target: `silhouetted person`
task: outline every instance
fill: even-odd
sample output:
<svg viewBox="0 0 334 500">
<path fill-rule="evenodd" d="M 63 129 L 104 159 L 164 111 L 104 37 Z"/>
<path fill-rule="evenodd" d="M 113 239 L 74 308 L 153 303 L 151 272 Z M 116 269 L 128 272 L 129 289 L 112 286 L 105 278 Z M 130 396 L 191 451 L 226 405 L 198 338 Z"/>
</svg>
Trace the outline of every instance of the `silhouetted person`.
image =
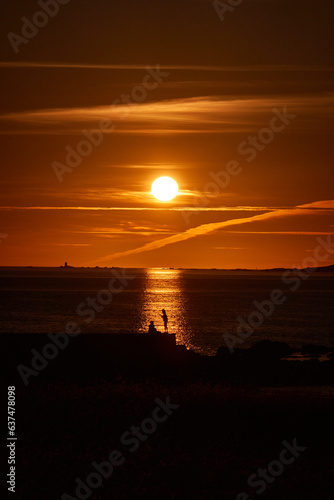
<svg viewBox="0 0 334 500">
<path fill-rule="evenodd" d="M 148 333 L 152 334 L 153 333 L 157 333 L 157 331 L 154 325 L 154 323 L 155 322 L 151 321 L 150 322 Z"/>
<path fill-rule="evenodd" d="M 161 316 L 163 320 L 164 324 L 164 331 L 168 333 L 168 317 L 165 310 L 166 309 L 162 309 L 162 314 Z"/>
</svg>

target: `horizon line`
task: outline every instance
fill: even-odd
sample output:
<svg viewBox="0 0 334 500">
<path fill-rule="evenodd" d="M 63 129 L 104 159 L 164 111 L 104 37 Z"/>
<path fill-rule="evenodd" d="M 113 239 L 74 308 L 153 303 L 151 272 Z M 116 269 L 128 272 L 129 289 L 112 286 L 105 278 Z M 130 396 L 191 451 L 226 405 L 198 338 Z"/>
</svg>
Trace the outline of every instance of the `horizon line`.
<svg viewBox="0 0 334 500">
<path fill-rule="evenodd" d="M 145 269 L 170 270 L 200 270 L 208 271 L 206 270 L 227 271 L 238 271 L 255 272 L 266 271 L 287 270 L 292 271 L 297 270 L 303 270 L 307 269 L 312 270 L 318 270 L 325 269 L 330 267 L 334 267 L 334 263 L 326 266 L 314 267 L 282 267 L 278 266 L 273 268 L 254 268 L 256 269 L 248 268 L 209 268 L 179 267 L 157 266 L 143 267 L 121 266 L 73 266 L 69 265 L 65 266 L 64 265 L 56 266 L 42 266 L 24 265 L 0 266 L 0 269 L 15 268 L 22 268 L 45 269 L 136 269 L 141 270 Z"/>
</svg>

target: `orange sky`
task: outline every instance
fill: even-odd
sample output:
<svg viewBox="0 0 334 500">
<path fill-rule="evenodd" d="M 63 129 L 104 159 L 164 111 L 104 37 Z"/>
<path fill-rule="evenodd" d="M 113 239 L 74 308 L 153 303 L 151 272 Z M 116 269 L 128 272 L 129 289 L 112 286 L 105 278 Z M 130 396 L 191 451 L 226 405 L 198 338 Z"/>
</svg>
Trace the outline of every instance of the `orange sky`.
<svg viewBox="0 0 334 500">
<path fill-rule="evenodd" d="M 217 268 L 299 266 L 317 245 L 317 237 L 334 233 L 333 210 L 333 78 L 331 28 L 332 3 L 325 2 L 315 18 L 310 7 L 300 10 L 298 0 L 270 2 L 248 0 L 221 23 L 210 1 L 183 0 L 170 6 L 148 0 L 145 12 L 132 0 L 126 8 L 99 1 L 94 9 L 73 1 L 15 55 L 9 42 L 0 69 L 3 86 L 0 122 L 2 201 L 0 211 L 0 265 L 57 266 L 66 262 L 76 266 L 95 265 Z M 178 181 L 180 193 L 172 202 L 160 202 L 151 197 L 150 188 L 154 179 L 165 174 Z M 1 22 L 2 32 L 20 32 L 22 15 L 32 16 L 36 9 L 23 2 L 9 8 Z M 80 23 L 72 24 L 80 9 Z M 226 175 L 233 164 L 235 175 Z M 72 155 L 79 149 L 85 156 Z M 333 257 L 321 265 L 334 263 Z"/>
</svg>

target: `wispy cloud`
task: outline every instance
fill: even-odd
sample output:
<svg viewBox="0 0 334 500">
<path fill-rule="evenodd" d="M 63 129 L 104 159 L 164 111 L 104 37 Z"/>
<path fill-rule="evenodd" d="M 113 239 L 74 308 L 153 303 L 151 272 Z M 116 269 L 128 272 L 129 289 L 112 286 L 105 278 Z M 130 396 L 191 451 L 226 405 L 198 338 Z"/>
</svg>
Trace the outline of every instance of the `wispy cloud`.
<svg viewBox="0 0 334 500">
<path fill-rule="evenodd" d="M 170 207 L 107 207 L 61 206 L 2 206 L 0 210 L 6 211 L 27 210 L 47 210 L 92 211 L 163 211 L 192 212 L 192 211 L 199 212 L 238 212 L 249 211 L 253 212 L 262 211 L 272 211 L 277 210 L 277 208 L 269 207 L 238 206 L 234 207 L 211 207 L 213 208 L 205 207 L 182 207 L 178 206 Z"/>
<path fill-rule="evenodd" d="M 136 169 L 134 170 L 141 169 L 146 170 L 152 169 L 156 170 L 159 169 L 166 170 L 167 167 L 169 171 L 170 170 L 176 170 L 193 168 L 192 165 L 170 163 L 162 162 L 164 163 L 159 163 L 155 162 L 157 163 L 134 164 L 112 165 L 110 165 L 110 168 L 131 169 Z"/>
<path fill-rule="evenodd" d="M 227 233 L 236 234 L 250 234 L 271 235 L 285 235 L 306 236 L 328 235 L 334 234 L 334 232 L 328 231 L 226 231 Z"/>
<path fill-rule="evenodd" d="M 245 250 L 249 248 L 243 247 L 214 247 L 215 250 L 234 250 L 232 251 L 237 250 Z"/>
<path fill-rule="evenodd" d="M 324 200 L 301 205 L 294 207 L 283 206 L 279 207 L 261 206 L 247 206 L 249 205 L 231 206 L 199 207 L 191 206 L 160 206 L 127 207 L 83 206 L 0 206 L 0 211 L 75 211 L 117 211 L 121 212 L 141 211 L 145 212 L 154 211 L 191 212 L 272 212 L 284 214 L 289 214 L 292 210 L 295 214 L 298 208 L 299 213 L 313 212 L 315 213 L 319 210 L 330 212 L 334 210 L 334 200 Z M 147 196 L 151 194 L 148 192 L 144 195 L 147 202 Z"/>
<path fill-rule="evenodd" d="M 81 247 L 85 247 L 92 246 L 91 244 L 83 243 L 57 243 L 52 242 L 48 243 L 40 243 L 41 246 L 58 246 Z"/>
<path fill-rule="evenodd" d="M 68 132 L 75 131 L 81 132 L 82 128 L 98 127 L 101 120 L 110 119 L 117 125 L 115 131 L 122 133 L 139 133 L 194 132 L 198 131 L 210 133 L 217 131 L 233 132 L 250 131 L 265 124 L 272 114 L 273 108 L 287 107 L 289 111 L 304 116 L 298 126 L 304 130 L 311 130 L 327 126 L 334 110 L 334 93 L 327 94 L 276 97 L 260 96 L 244 98 L 230 99 L 214 96 L 204 96 L 178 99 L 174 99 L 131 105 L 118 104 L 114 105 L 76 108 L 61 108 L 9 113 L 0 116 L 0 120 L 8 126 L 12 123 L 20 123 L 30 127 L 38 133 L 41 128 L 50 127 L 51 132 L 57 133 L 65 128 Z"/>
<path fill-rule="evenodd" d="M 298 206 L 298 208 L 303 208 L 307 209 L 308 208 L 313 209 L 330 210 L 334 210 L 334 200 L 326 200 L 322 201 L 319 201 L 301 205 Z"/>
<path fill-rule="evenodd" d="M 76 233 L 81 234 L 93 234 L 100 237 L 111 237 L 118 236 L 122 237 L 125 235 L 135 235 L 146 236 L 170 234 L 175 234 L 175 231 L 171 231 L 167 224 L 151 224 L 151 226 L 146 225 L 142 225 L 140 222 L 136 223 L 132 221 L 125 221 L 123 220 L 113 226 L 105 227 L 94 227 L 87 229 L 85 226 L 78 230 L 71 231 L 72 234 Z"/>
<path fill-rule="evenodd" d="M 266 72 L 270 71 L 274 72 L 287 71 L 295 72 L 306 71 L 334 71 L 334 66 L 298 65 L 249 65 L 231 66 L 197 65 L 170 65 L 160 65 L 161 69 L 180 70 L 223 72 Z M 98 64 L 76 63 L 54 62 L 44 62 L 32 61 L 28 62 L 22 61 L 0 61 L 0 68 L 37 68 L 72 69 L 81 69 L 114 70 L 144 70 L 149 66 L 146 64 Z"/>
</svg>

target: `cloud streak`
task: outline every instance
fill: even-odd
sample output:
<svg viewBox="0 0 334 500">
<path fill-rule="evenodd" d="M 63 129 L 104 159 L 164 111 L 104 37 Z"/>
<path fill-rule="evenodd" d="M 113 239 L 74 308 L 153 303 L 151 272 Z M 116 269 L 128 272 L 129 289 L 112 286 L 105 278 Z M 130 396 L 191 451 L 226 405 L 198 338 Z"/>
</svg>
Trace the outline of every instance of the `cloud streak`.
<svg viewBox="0 0 334 500">
<path fill-rule="evenodd" d="M 182 207 L 178 206 L 170 207 L 98 207 L 68 206 L 2 206 L 0 210 L 6 211 L 27 210 L 62 210 L 93 211 L 160 211 L 193 212 L 221 212 L 258 211 L 272 211 L 277 210 L 277 208 L 267 207 L 240 206 L 232 207 Z"/>
<path fill-rule="evenodd" d="M 108 119 L 116 124 L 116 132 L 121 133 L 151 133 L 196 131 L 211 132 L 219 131 L 230 132 L 252 131 L 259 126 L 263 127 L 272 113 L 273 108 L 281 108 L 285 106 L 292 112 L 303 116 L 303 120 L 298 125 L 305 130 L 318 130 L 320 126 L 327 127 L 328 121 L 331 117 L 334 110 L 334 93 L 292 96 L 261 96 L 229 99 L 216 96 L 203 96 L 178 99 L 168 99 L 160 101 L 137 104 L 119 104 L 103 106 L 72 108 L 49 109 L 11 113 L 0 115 L 1 125 L 25 124 L 37 133 L 41 130 L 45 133 L 45 126 L 52 132 L 58 133 L 63 130 L 80 132 L 82 128 L 98 128 L 100 121 Z M 17 126 L 13 132 L 17 133 Z"/>
<path fill-rule="evenodd" d="M 319 201 L 301 205 L 298 206 L 298 208 L 303 208 L 308 209 L 308 208 L 312 209 L 329 210 L 334 210 L 334 200 L 326 200 L 322 201 Z"/>
<path fill-rule="evenodd" d="M 329 231 L 226 231 L 227 233 L 234 234 L 251 234 L 272 235 L 286 235 L 307 236 L 327 235 L 331 235 L 334 234 L 333 232 Z"/>
<path fill-rule="evenodd" d="M 334 66 L 296 65 L 242 65 L 238 66 L 198 65 L 170 65 L 160 65 L 161 69 L 165 69 L 187 71 L 229 72 L 274 72 L 287 71 L 296 72 L 305 71 L 309 72 L 334 71 Z M 0 68 L 16 69 L 25 68 L 48 69 L 87 69 L 91 70 L 95 69 L 100 70 L 143 70 L 147 69 L 147 64 L 93 64 L 54 62 L 37 62 L 32 61 L 28 62 L 22 61 L 0 61 Z"/>
</svg>

